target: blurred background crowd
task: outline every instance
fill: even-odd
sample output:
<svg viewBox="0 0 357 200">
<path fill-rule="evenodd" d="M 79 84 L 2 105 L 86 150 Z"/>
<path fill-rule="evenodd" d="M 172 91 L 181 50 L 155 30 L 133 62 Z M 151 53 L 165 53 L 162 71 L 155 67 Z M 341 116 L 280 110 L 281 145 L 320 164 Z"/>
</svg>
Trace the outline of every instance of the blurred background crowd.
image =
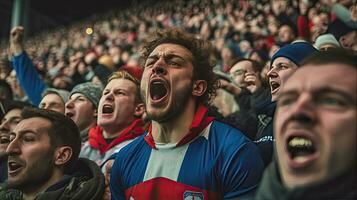
<svg viewBox="0 0 357 200">
<path fill-rule="evenodd" d="M 266 67 L 272 55 L 282 46 L 296 40 L 305 40 L 315 44 L 317 36 L 331 31 L 337 40 L 349 29 L 357 29 L 343 23 L 333 24 L 336 20 L 344 22 L 352 20 L 356 14 L 352 0 L 345 0 L 337 2 L 332 0 L 316 0 L 312 1 L 302 0 L 287 1 L 283 0 L 236 1 L 228 0 L 194 0 L 192 1 L 148 1 L 119 10 L 114 9 L 103 14 L 98 14 L 86 20 L 75 22 L 68 26 L 50 30 L 42 31 L 28 38 L 25 42 L 26 50 L 43 79 L 52 87 L 70 90 L 78 83 L 90 81 L 105 85 L 105 80 L 110 73 L 123 66 L 139 66 L 139 53 L 140 45 L 147 34 L 155 29 L 175 26 L 182 27 L 200 37 L 210 40 L 214 47 L 214 55 L 217 61 L 217 70 L 227 72 L 237 58 L 250 58 L 259 62 Z M 10 84 L 15 99 L 24 100 L 27 99 L 16 81 L 16 75 L 12 70 L 10 56 L 6 50 L 8 46 L 8 38 L 1 38 L 1 59 L 0 78 Z M 357 36 L 355 32 L 344 39 L 340 45 L 357 50 Z M 351 13 L 346 15 L 340 13 L 344 9 Z M 266 77 L 263 69 L 262 78 Z"/>
</svg>

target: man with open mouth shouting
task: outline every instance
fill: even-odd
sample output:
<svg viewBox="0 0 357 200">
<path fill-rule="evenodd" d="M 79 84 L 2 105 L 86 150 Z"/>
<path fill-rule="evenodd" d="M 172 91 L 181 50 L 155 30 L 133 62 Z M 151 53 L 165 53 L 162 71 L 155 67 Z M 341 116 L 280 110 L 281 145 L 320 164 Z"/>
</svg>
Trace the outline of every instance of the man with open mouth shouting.
<svg viewBox="0 0 357 200">
<path fill-rule="evenodd" d="M 94 162 L 86 159 L 78 159 L 81 143 L 78 129 L 75 123 L 71 119 L 56 111 L 34 108 L 24 108 L 21 113 L 21 120 L 10 134 L 9 138 L 10 142 L 7 147 L 6 152 L 8 154 L 7 167 L 8 178 L 4 187 L 0 188 L 0 200 L 29 199 L 43 200 L 54 199 L 75 199 L 96 200 L 102 198 L 104 191 L 104 177 L 99 168 Z"/>
<path fill-rule="evenodd" d="M 99 101 L 101 97 L 102 93 L 102 87 L 98 85 L 94 84 L 90 82 L 87 82 L 76 85 L 71 92 L 68 100 L 65 105 L 65 115 L 73 120 L 79 128 L 80 132 L 81 139 L 84 144 L 88 139 L 88 133 L 91 128 L 96 126 L 97 122 L 97 117 L 98 113 L 97 112 Z"/>
<path fill-rule="evenodd" d="M 303 63 L 301 67 L 289 78 L 279 93 L 277 104 L 277 108 L 274 125 L 276 144 L 277 159 L 267 169 L 256 199 L 291 199 L 357 199 L 356 184 L 356 115 L 357 57 L 351 52 L 341 49 L 317 53 Z"/>
<path fill-rule="evenodd" d="M 28 107 L 32 106 L 30 104 L 19 101 L 7 100 L 1 100 L 0 103 L 0 120 L 1 118 L 0 127 L 0 183 L 1 183 L 7 179 L 7 158 L 6 149 L 8 145 L 10 142 L 10 134 L 19 122 L 20 122 L 21 118 L 21 111 L 24 107 L 28 106 Z"/>
<path fill-rule="evenodd" d="M 258 131 L 256 137 L 256 144 L 257 144 L 265 165 L 267 166 L 270 162 L 272 158 L 273 150 L 273 144 L 274 140 L 273 135 L 273 126 L 272 119 L 273 119 L 275 110 L 277 97 L 281 88 L 284 84 L 286 79 L 292 74 L 294 73 L 299 66 L 301 62 L 313 53 L 317 51 L 312 45 L 306 42 L 295 42 L 287 45 L 278 50 L 273 56 L 271 60 L 270 69 L 267 74 L 271 91 L 272 100 L 260 105 L 257 112 L 259 121 L 258 127 Z"/>
<path fill-rule="evenodd" d="M 84 157 L 94 161 L 99 165 L 101 165 L 117 151 L 144 133 L 143 127 L 144 123 L 141 118 L 145 110 L 144 105 L 140 98 L 140 82 L 139 78 L 135 77 L 128 72 L 123 70 L 114 73 L 110 76 L 99 101 L 98 110 L 97 125 L 89 129 L 89 139 L 83 145 L 81 149 L 80 157 Z"/>
<path fill-rule="evenodd" d="M 141 86 L 141 94 L 146 106 L 147 116 L 152 120 L 148 133 L 128 145 L 118 152 L 111 172 L 110 185 L 113 199 L 231 199 L 247 195 L 255 189 L 262 173 L 263 164 L 255 145 L 251 142 L 239 131 L 227 125 L 217 121 L 207 115 L 207 103 L 217 87 L 215 78 L 212 70 L 214 65 L 210 62 L 209 47 L 206 42 L 179 29 L 174 28 L 155 32 L 144 46 L 142 57 L 145 66 Z"/>
</svg>

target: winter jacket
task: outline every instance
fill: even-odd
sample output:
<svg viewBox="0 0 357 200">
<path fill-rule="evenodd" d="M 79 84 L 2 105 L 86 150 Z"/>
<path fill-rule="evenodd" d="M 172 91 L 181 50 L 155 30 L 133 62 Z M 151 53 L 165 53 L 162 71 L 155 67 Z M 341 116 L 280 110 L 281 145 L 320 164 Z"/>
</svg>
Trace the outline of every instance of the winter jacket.
<svg viewBox="0 0 357 200">
<path fill-rule="evenodd" d="M 241 94 L 235 96 L 235 99 L 239 106 L 239 111 L 233 113 L 227 117 L 227 122 L 232 125 L 243 131 L 249 139 L 254 140 L 256 136 L 258 128 L 258 124 L 257 107 L 264 102 L 271 99 L 270 89 L 265 87 L 261 87 L 255 92 L 252 95 L 247 89 L 243 88 Z"/>
<path fill-rule="evenodd" d="M 81 158 L 78 161 L 76 166 L 72 173 L 68 175 L 64 175 L 58 182 L 51 186 L 45 191 L 41 193 L 36 196 L 35 200 L 101 200 L 103 196 L 105 184 L 104 177 L 99 168 L 95 163 L 87 159 Z M 0 189 L 0 200 L 22 200 L 22 192 L 18 190 L 12 189 L 8 189 L 5 187 Z"/>
<path fill-rule="evenodd" d="M 269 100 L 261 105 L 259 111 L 257 112 L 258 118 L 258 129 L 256 137 L 254 142 L 255 142 L 259 149 L 260 153 L 266 167 L 271 162 L 273 153 L 273 147 L 275 139 L 274 140 L 273 124 L 273 120 L 275 112 L 276 107 L 276 103 Z"/>
</svg>

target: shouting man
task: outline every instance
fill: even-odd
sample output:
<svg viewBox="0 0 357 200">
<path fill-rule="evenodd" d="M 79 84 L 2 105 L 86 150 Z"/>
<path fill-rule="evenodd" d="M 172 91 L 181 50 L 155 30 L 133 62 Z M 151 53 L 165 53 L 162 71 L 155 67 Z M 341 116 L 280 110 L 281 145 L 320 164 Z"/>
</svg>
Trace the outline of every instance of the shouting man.
<svg viewBox="0 0 357 200">
<path fill-rule="evenodd" d="M 141 84 L 141 94 L 146 105 L 147 116 L 153 121 L 148 133 L 128 145 L 118 152 L 111 173 L 111 190 L 113 199 L 178 199 L 187 198 L 204 199 L 235 198 L 248 194 L 255 189 L 262 173 L 263 164 L 257 149 L 241 132 L 208 116 L 206 104 L 217 88 L 217 83 L 212 70 L 213 66 L 209 58 L 209 47 L 206 42 L 179 29 L 168 29 L 163 31 L 159 31 L 144 45 L 143 58 L 145 67 Z"/>
</svg>

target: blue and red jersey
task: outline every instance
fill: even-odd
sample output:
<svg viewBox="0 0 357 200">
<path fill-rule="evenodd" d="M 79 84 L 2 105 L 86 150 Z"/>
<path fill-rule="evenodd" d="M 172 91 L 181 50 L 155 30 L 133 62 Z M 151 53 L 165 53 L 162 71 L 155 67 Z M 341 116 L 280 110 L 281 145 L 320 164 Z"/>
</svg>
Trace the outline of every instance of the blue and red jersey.
<svg viewBox="0 0 357 200">
<path fill-rule="evenodd" d="M 191 126 L 190 130 L 182 140 L 175 144 L 159 144 L 154 142 L 151 131 L 135 140 L 118 152 L 111 172 L 110 185 L 113 200 L 130 199 L 138 200 L 146 199 L 227 199 L 245 195 L 255 190 L 263 172 L 264 166 L 256 146 L 238 130 L 230 126 L 205 116 L 207 109 L 201 106 L 197 112 Z"/>
</svg>

